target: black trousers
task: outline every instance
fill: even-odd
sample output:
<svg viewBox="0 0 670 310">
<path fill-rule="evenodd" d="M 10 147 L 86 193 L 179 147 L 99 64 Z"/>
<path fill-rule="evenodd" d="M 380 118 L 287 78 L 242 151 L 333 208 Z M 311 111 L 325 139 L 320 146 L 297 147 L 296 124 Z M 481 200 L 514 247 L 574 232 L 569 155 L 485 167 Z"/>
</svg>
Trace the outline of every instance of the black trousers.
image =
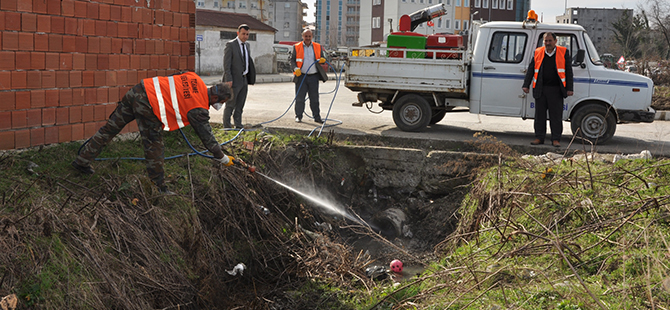
<svg viewBox="0 0 670 310">
<path fill-rule="evenodd" d="M 297 118 L 302 119 L 305 106 L 305 97 L 308 93 L 310 102 L 310 109 L 315 120 L 320 120 L 319 93 L 319 73 L 309 75 L 305 74 L 298 78 L 295 84 L 296 93 L 295 112 Z"/>
<path fill-rule="evenodd" d="M 535 108 L 534 126 L 535 136 L 539 140 L 544 141 L 546 136 L 546 132 L 547 110 L 549 113 L 549 118 L 551 133 L 551 141 L 560 141 L 563 128 L 562 120 L 563 106 L 563 96 L 559 86 L 544 86 L 542 89 L 542 93 L 541 97 L 536 99 Z"/>
<path fill-rule="evenodd" d="M 232 114 L 233 121 L 236 128 L 243 128 L 242 115 L 246 100 L 248 91 L 248 86 L 245 75 L 244 77 L 243 85 L 232 88 L 233 94 L 233 98 L 225 103 L 223 114 L 223 124 L 225 128 L 232 128 L 230 119 Z"/>
</svg>

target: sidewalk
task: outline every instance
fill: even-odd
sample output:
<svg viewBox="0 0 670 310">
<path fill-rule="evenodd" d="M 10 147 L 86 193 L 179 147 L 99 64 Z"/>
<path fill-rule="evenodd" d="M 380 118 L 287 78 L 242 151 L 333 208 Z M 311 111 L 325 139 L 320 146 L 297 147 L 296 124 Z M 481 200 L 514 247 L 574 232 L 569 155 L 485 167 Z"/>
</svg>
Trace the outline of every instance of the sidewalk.
<svg viewBox="0 0 670 310">
<path fill-rule="evenodd" d="M 256 74 L 256 84 L 265 83 L 276 83 L 291 82 L 293 78 L 293 73 L 281 73 L 277 74 Z M 215 84 L 221 81 L 222 77 L 221 75 L 216 75 L 206 76 L 202 75 L 204 76 L 199 76 L 202 78 L 206 85 L 210 86 Z M 336 80 L 336 73 L 327 73 L 329 80 Z"/>
</svg>

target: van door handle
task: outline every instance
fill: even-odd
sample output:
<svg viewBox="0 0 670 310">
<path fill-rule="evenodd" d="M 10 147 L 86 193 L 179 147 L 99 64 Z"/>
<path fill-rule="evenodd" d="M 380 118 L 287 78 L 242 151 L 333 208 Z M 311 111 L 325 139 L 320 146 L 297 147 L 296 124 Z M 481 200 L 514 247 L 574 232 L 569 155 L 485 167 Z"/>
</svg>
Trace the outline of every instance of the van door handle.
<svg viewBox="0 0 670 310">
<path fill-rule="evenodd" d="M 520 98 L 526 98 L 526 94 L 525 93 L 518 96 Z"/>
<path fill-rule="evenodd" d="M 490 70 L 489 69 L 495 70 L 495 67 L 491 66 L 486 66 L 482 69 L 486 70 Z"/>
</svg>

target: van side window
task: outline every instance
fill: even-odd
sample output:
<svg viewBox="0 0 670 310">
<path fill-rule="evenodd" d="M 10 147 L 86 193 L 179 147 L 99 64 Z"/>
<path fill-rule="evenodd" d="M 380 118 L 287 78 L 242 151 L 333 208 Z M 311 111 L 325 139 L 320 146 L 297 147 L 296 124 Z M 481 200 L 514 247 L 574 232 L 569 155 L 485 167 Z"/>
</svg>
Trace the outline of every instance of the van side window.
<svg viewBox="0 0 670 310">
<path fill-rule="evenodd" d="M 494 62 L 513 63 L 519 63 L 523 60 L 525 47 L 527 40 L 527 36 L 525 33 L 505 32 L 497 32 L 494 33 L 490 44 L 488 56 L 490 61 Z"/>
<path fill-rule="evenodd" d="M 579 43 L 577 39 L 576 35 L 572 34 L 559 33 L 555 33 L 557 41 L 556 45 L 562 46 L 567 48 L 573 61 L 573 65 L 575 65 L 576 55 L 579 48 Z M 537 47 L 540 47 L 544 45 L 544 33 L 541 33 L 538 39 Z"/>
</svg>

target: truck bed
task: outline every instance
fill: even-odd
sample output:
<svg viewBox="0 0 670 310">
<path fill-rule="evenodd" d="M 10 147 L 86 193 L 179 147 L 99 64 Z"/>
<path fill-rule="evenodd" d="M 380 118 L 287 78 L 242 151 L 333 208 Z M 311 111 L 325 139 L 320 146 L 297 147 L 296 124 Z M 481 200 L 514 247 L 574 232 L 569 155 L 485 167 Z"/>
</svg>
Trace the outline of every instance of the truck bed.
<svg viewBox="0 0 670 310">
<path fill-rule="evenodd" d="M 381 91 L 385 90 L 392 91 L 433 92 L 456 93 L 467 94 L 467 81 L 469 73 L 464 51 L 452 51 L 461 55 L 460 59 L 436 59 L 435 56 L 446 51 L 445 50 L 423 49 L 374 48 L 358 47 L 360 48 L 349 48 L 347 65 L 346 69 L 345 86 L 354 91 L 363 91 L 370 90 Z M 388 52 L 398 55 L 404 55 L 408 52 L 432 52 L 433 58 L 405 58 L 387 57 Z"/>
</svg>

